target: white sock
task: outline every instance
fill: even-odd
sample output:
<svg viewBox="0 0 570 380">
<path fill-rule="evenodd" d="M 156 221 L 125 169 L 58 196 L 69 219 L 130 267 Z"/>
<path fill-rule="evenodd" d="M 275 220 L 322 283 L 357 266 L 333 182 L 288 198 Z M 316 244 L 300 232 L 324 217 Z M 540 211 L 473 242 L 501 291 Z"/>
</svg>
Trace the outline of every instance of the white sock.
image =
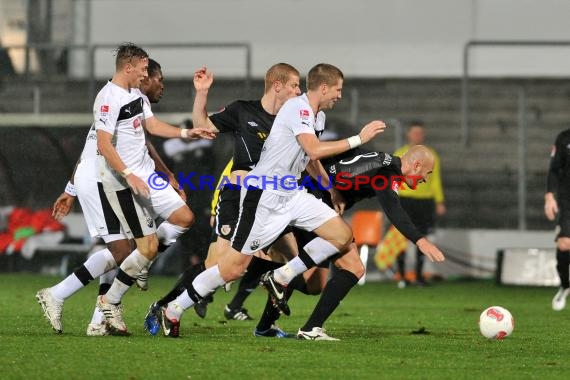
<svg viewBox="0 0 570 380">
<path fill-rule="evenodd" d="M 113 268 L 115 269 L 112 269 L 103 274 L 99 277 L 99 281 L 100 285 L 103 284 L 112 284 L 117 274 L 118 270 L 118 268 Z"/>
<path fill-rule="evenodd" d="M 115 279 L 111 287 L 105 296 L 106 302 L 114 304 L 120 303 L 123 296 L 133 284 L 136 277 L 140 272 L 142 268 L 149 264 L 149 260 L 145 257 L 136 248 L 123 262 L 120 267 L 120 270 L 133 279 L 133 282 L 126 284 L 116 278 Z"/>
<path fill-rule="evenodd" d="M 98 277 L 110 268 L 116 267 L 116 263 L 110 251 L 107 248 L 100 250 L 91 255 L 83 265 L 87 270 L 93 279 Z M 86 286 L 74 273 L 73 273 L 50 289 L 51 294 L 57 299 L 64 300 L 68 298 L 76 292 Z"/>
<path fill-rule="evenodd" d="M 61 301 L 66 299 L 85 286 L 77 277 L 73 272 L 63 280 L 49 289 L 53 297 Z"/>
<path fill-rule="evenodd" d="M 102 284 L 112 284 L 117 273 L 119 268 L 115 268 L 103 274 L 99 277 L 99 283 Z M 100 324 L 104 321 L 104 316 L 102 312 L 96 307 L 95 308 L 92 317 L 91 323 L 94 324 Z"/>
<path fill-rule="evenodd" d="M 176 241 L 179 236 L 190 228 L 181 227 L 173 224 L 167 221 L 163 221 L 158 227 L 156 233 L 159 240 L 163 245 L 169 246 Z"/>
<path fill-rule="evenodd" d="M 274 277 L 277 282 L 283 285 L 287 285 L 291 280 L 299 274 L 302 273 L 308 269 L 302 260 L 298 257 L 294 257 L 293 259 L 288 262 L 284 265 L 274 270 Z"/>
<path fill-rule="evenodd" d="M 225 283 L 220 274 L 218 265 L 208 268 L 197 276 L 192 283 L 194 289 L 201 297 L 205 297 L 215 291 L 217 287 L 221 286 Z M 180 320 L 183 312 L 194 305 L 194 301 L 190 297 L 186 289 L 182 294 L 178 296 L 175 300 L 169 303 L 166 312 L 167 318 Z"/>
<path fill-rule="evenodd" d="M 304 246 L 305 251 L 317 265 L 338 252 L 337 248 L 325 239 L 317 237 Z M 308 269 L 304 263 L 299 257 L 295 257 L 283 266 L 274 271 L 274 279 L 281 284 L 286 285 L 295 277 Z"/>
<path fill-rule="evenodd" d="M 338 248 L 326 240 L 320 237 L 317 237 L 309 242 L 303 247 L 304 251 L 308 254 L 317 265 L 321 263 L 333 255 L 339 252 Z"/>
<path fill-rule="evenodd" d="M 105 249 L 98 251 L 91 255 L 84 265 L 94 279 L 99 277 L 105 273 L 115 268 L 117 268 L 117 264 L 112 254 L 109 249 L 105 248 Z"/>
</svg>

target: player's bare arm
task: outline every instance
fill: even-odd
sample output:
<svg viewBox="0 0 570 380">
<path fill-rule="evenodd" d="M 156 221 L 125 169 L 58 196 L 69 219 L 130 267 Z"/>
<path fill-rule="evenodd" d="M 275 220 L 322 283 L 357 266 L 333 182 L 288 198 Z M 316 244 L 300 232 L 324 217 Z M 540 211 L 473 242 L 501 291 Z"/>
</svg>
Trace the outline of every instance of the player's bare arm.
<svg viewBox="0 0 570 380">
<path fill-rule="evenodd" d="M 206 69 L 206 67 L 203 67 L 194 73 L 194 85 L 196 92 L 193 107 L 192 121 L 195 127 L 204 129 L 215 133 L 219 133 L 219 131 L 211 121 L 208 116 L 206 108 L 208 91 L 213 82 L 213 74 Z"/>
<path fill-rule="evenodd" d="M 150 191 L 146 183 L 134 174 L 124 163 L 115 149 L 111 141 L 112 137 L 110 133 L 101 130 L 97 130 L 97 147 L 99 152 L 105 159 L 111 168 L 122 175 L 126 179 L 127 183 L 136 195 L 140 195 L 148 198 L 150 195 Z"/>
<path fill-rule="evenodd" d="M 375 120 L 364 126 L 358 135 L 346 139 L 334 141 L 320 141 L 313 133 L 302 133 L 296 136 L 299 143 L 311 160 L 317 160 L 339 154 L 357 146 L 367 143 L 376 136 L 383 132 L 386 128 L 386 124 L 380 120 Z M 358 139 L 357 143 L 350 139 Z"/>
<path fill-rule="evenodd" d="M 183 129 L 173 126 L 164 122 L 153 116 L 144 120 L 143 124 L 145 128 L 150 134 L 161 137 L 168 138 L 200 139 L 215 139 L 216 134 L 206 129 L 199 128 Z"/>
<path fill-rule="evenodd" d="M 433 262 L 435 261 L 440 262 L 445 260 L 444 254 L 442 253 L 440 249 L 424 237 L 415 243 L 422 252 L 426 256 Z"/>
<path fill-rule="evenodd" d="M 52 208 L 52 217 L 60 222 L 63 217 L 69 214 L 73 206 L 74 202 L 76 198 L 75 194 L 70 194 L 66 185 L 66 190 L 58 197 L 54 204 Z M 76 162 L 71 176 L 68 185 L 73 187 L 74 183 L 74 177 L 78 166 L 81 161 L 81 156 Z"/>
<path fill-rule="evenodd" d="M 558 209 L 558 205 L 553 193 L 549 192 L 545 194 L 545 200 L 544 211 L 546 216 L 550 221 L 554 221 L 559 210 Z"/>
</svg>

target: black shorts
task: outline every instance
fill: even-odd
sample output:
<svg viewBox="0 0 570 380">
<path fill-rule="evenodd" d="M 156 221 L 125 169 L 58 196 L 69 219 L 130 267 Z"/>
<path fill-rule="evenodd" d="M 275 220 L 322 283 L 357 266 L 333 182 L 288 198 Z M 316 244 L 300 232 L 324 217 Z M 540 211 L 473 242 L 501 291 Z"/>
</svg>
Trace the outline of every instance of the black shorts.
<svg viewBox="0 0 570 380">
<path fill-rule="evenodd" d="M 559 200 L 558 203 L 559 211 L 557 221 L 557 228 L 558 232 L 557 237 L 570 237 L 570 201 L 564 200 Z"/>
<path fill-rule="evenodd" d="M 238 220 L 240 207 L 240 198 L 241 186 L 227 184 L 221 189 L 219 193 L 218 203 L 216 209 L 216 213 L 214 229 L 215 234 L 227 240 L 231 240 Z"/>
<path fill-rule="evenodd" d="M 403 208 L 409 216 L 411 220 L 415 225 L 420 233 L 424 235 L 427 235 L 433 232 L 435 225 L 435 203 L 433 199 L 420 199 L 401 197 L 400 201 Z"/>
</svg>

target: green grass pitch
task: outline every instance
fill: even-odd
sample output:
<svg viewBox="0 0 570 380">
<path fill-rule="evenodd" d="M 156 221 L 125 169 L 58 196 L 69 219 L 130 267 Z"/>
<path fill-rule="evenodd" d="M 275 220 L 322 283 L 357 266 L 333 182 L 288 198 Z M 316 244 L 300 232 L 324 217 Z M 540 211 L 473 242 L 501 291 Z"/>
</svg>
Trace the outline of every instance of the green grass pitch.
<svg viewBox="0 0 570 380">
<path fill-rule="evenodd" d="M 491 282 L 441 282 L 425 288 L 397 289 L 395 283 L 371 283 L 354 288 L 325 326 L 329 334 L 342 340 L 337 342 L 311 342 L 292 339 L 256 338 L 251 333 L 257 321 L 225 321 L 222 310 L 232 295 L 219 290 L 205 320 L 199 319 L 191 309 L 182 318 L 181 338 L 177 339 L 147 336 L 141 324 L 149 304 L 169 290 L 175 278 L 151 277 L 148 293 L 132 289 L 124 299 L 126 323 L 133 335 L 129 337 L 86 337 L 85 331 L 94 307 L 97 286 L 93 284 L 79 292 L 66 302 L 63 315 L 64 333 L 57 336 L 51 329 L 34 297 L 36 290 L 54 284 L 59 278 L 28 274 L 0 274 L 0 366 L 2 379 L 461 379 L 486 379 L 493 377 L 504 379 L 566 379 L 570 377 L 570 309 L 554 313 L 549 303 L 556 290 L 552 288 L 500 287 Z M 502 305 L 512 312 L 516 322 L 514 333 L 503 341 L 491 341 L 480 336 L 477 323 L 481 310 L 492 305 Z M 295 294 L 291 300 L 292 316 L 280 318 L 279 325 L 288 332 L 295 332 L 306 320 L 318 297 Z M 246 306 L 255 318 L 261 314 L 266 292 L 258 288 L 247 301 Z"/>
</svg>

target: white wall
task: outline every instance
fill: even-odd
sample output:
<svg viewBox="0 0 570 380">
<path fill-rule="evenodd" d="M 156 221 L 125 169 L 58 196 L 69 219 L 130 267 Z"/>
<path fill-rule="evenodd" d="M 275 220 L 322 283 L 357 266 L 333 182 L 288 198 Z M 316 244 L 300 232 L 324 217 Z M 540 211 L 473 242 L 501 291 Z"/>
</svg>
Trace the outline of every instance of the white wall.
<svg viewBox="0 0 570 380">
<path fill-rule="evenodd" d="M 268 66 L 280 60 L 295 64 L 303 73 L 316 63 L 324 61 L 336 64 L 349 76 L 434 76 L 439 77 L 460 76 L 462 68 L 462 47 L 468 39 L 555 40 L 570 39 L 570 0 L 354 0 L 348 1 L 310 0 L 164 0 L 98 0 L 91 3 L 91 42 L 116 44 L 126 40 L 141 44 L 153 42 L 250 42 L 253 47 L 253 71 L 255 76 L 262 76 Z M 486 75 L 529 75 L 566 76 L 570 67 L 570 47 L 560 50 L 542 48 L 497 50 L 489 48 L 478 49 L 471 62 L 475 73 Z M 148 49 L 150 54 L 162 63 L 168 76 L 187 76 L 201 64 L 207 64 L 219 75 L 240 76 L 245 72 L 244 55 L 240 51 L 220 52 Z M 112 49 L 104 49 L 97 56 L 97 76 L 109 76 L 113 69 Z"/>
</svg>

